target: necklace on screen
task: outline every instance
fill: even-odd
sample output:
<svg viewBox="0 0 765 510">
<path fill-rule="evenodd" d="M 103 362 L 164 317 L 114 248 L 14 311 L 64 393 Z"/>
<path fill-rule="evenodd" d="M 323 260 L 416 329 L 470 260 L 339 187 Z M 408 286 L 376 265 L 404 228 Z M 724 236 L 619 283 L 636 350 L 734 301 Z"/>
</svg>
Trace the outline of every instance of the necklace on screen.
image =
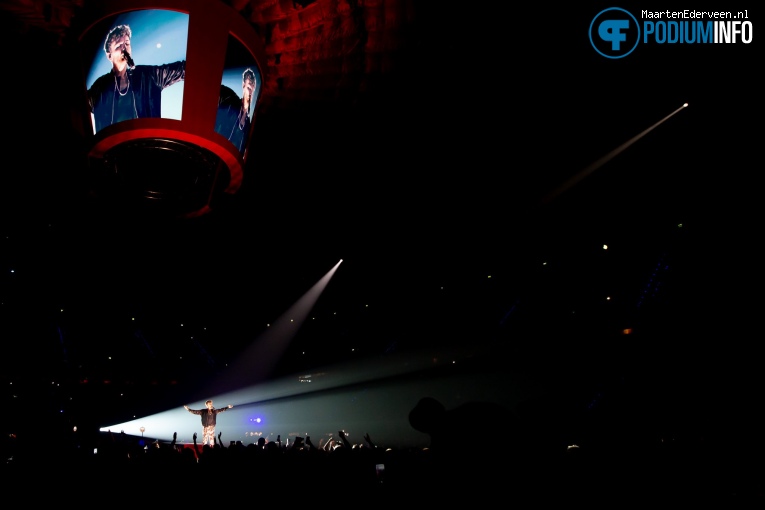
<svg viewBox="0 0 765 510">
<path fill-rule="evenodd" d="M 117 78 L 115 74 L 115 91 L 114 96 L 112 100 L 112 105 L 111 120 L 110 125 L 114 124 L 115 106 L 117 102 L 118 98 L 117 93 L 121 97 L 126 96 L 130 88 L 130 84 L 129 75 L 126 75 L 128 83 L 124 93 L 120 92 L 117 82 Z M 132 111 L 133 119 L 139 118 L 138 117 L 134 91 L 133 90 L 131 95 L 132 103 Z"/>
<path fill-rule="evenodd" d="M 120 89 L 120 88 L 118 84 L 118 79 L 116 74 L 114 75 L 115 81 L 115 89 L 119 94 L 119 95 L 124 97 L 128 92 L 130 87 L 130 83 L 129 76 L 128 74 L 125 74 L 127 85 L 125 88 L 124 94 Z"/>
</svg>

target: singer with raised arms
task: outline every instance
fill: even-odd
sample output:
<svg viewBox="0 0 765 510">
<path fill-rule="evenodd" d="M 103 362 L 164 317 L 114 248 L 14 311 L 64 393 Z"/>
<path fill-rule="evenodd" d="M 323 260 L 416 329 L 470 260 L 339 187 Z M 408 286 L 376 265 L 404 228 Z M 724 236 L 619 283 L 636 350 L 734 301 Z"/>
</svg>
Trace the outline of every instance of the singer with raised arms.
<svg viewBox="0 0 765 510">
<path fill-rule="evenodd" d="M 203 429 L 203 446 L 208 445 L 212 447 L 215 443 L 215 431 L 217 420 L 217 414 L 218 414 L 234 407 L 231 403 L 222 408 L 214 408 L 212 399 L 205 402 L 206 409 L 190 409 L 188 405 L 183 406 L 188 412 L 200 416 Z"/>
<path fill-rule="evenodd" d="M 161 65 L 135 65 L 133 58 L 131 44 L 132 31 L 128 25 L 122 24 L 113 27 L 107 34 L 104 44 L 105 55 L 112 65 L 112 70 L 96 79 L 88 92 L 88 98 L 95 125 L 96 132 L 108 126 L 121 121 L 139 118 L 161 117 L 161 94 L 163 89 L 185 79 L 185 60 Z"/>
</svg>

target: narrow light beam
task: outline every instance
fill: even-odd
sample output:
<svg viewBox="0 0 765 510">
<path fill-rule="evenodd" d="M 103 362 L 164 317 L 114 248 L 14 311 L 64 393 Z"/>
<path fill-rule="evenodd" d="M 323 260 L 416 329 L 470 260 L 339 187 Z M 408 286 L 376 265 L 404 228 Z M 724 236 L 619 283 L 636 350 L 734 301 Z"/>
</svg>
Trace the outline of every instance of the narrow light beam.
<svg viewBox="0 0 765 510">
<path fill-rule="evenodd" d="M 273 323 L 269 328 L 253 341 L 221 378 L 213 383 L 208 390 L 217 393 L 233 390 L 254 384 L 268 379 L 274 367 L 302 326 L 311 310 L 336 272 L 342 260 L 336 264 L 296 302 Z"/>
<path fill-rule="evenodd" d="M 646 135 L 680 111 L 688 106 L 688 102 L 684 104 L 651 126 L 596 161 L 568 180 L 561 186 L 543 198 L 542 203 L 547 204 L 586 177 L 598 169 Z"/>
</svg>

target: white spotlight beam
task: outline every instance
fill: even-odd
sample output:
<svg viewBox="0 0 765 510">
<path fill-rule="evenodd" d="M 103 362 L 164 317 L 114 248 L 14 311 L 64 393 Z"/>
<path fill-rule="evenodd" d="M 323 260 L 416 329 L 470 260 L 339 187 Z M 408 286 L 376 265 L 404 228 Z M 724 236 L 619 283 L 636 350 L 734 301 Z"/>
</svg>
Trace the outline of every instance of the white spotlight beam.
<svg viewBox="0 0 765 510">
<path fill-rule="evenodd" d="M 232 366 L 228 368 L 223 376 L 211 384 L 209 391 L 219 393 L 245 387 L 268 379 L 278 360 L 282 357 L 288 346 L 301 327 L 313 307 L 342 262 L 342 258 L 315 284 L 246 349 Z"/>
<path fill-rule="evenodd" d="M 643 137 L 683 109 L 687 107 L 689 103 L 684 104 L 651 126 L 596 161 L 574 176 L 544 198 L 542 202 L 545 205 L 589 175 L 635 143 Z"/>
</svg>

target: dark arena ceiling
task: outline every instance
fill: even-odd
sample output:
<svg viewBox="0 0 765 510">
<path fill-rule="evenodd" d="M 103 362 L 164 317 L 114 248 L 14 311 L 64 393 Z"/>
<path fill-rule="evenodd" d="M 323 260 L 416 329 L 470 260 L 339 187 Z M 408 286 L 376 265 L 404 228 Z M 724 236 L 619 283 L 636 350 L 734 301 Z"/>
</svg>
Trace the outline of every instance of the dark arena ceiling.
<svg viewBox="0 0 765 510">
<path fill-rule="evenodd" d="M 33 386 L 53 376 L 81 392 L 84 401 L 108 394 L 107 380 L 131 387 L 133 407 L 165 405 L 141 398 L 164 386 L 174 399 L 201 374 L 213 375 L 237 357 L 251 340 L 343 259 L 314 312 L 320 325 L 302 331 L 279 364 L 278 373 L 288 374 L 335 361 L 413 351 L 457 350 L 480 363 L 522 373 L 550 391 L 582 391 L 577 402 L 608 395 L 673 414 L 674 421 L 688 423 L 705 413 L 722 415 L 746 408 L 747 419 L 757 415 L 751 391 L 762 379 L 750 351 L 758 336 L 761 217 L 759 192 L 761 79 L 756 44 L 647 46 L 626 59 L 610 61 L 594 52 L 586 35 L 593 16 L 610 5 L 541 7 L 402 0 L 235 0 L 222 2 L 240 14 L 263 40 L 263 82 L 241 186 L 236 193 L 216 196 L 206 214 L 181 218 L 171 206 L 159 208 L 141 177 L 153 171 L 140 157 L 129 161 L 133 172 L 122 180 L 94 169 L 88 160 L 89 140 L 76 125 L 84 92 L 77 54 L 78 23 L 99 0 L 6 0 L 1 2 L 3 130 L 1 319 L 6 378 Z M 165 163 L 191 195 L 210 188 L 203 152 Z M 102 411 L 118 417 L 123 409 L 105 404 Z M 5 406 L 19 406 L 15 389 Z M 198 332 L 190 337 L 178 324 Z"/>
</svg>

